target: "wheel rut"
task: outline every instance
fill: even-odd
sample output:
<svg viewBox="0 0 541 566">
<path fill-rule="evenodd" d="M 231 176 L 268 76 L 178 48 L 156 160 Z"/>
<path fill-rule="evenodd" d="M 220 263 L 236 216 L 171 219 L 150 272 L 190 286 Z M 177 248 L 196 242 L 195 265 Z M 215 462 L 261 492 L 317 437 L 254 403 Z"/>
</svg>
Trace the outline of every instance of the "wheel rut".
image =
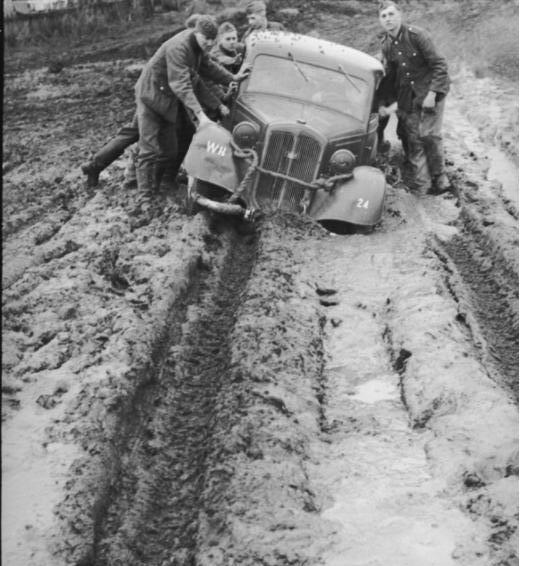
<svg viewBox="0 0 541 566">
<path fill-rule="evenodd" d="M 496 382 L 512 392 L 514 398 L 518 403 L 518 369 L 519 349 L 518 288 L 515 281 L 510 281 L 505 269 L 499 269 L 495 262 L 477 242 L 466 233 L 441 244 L 435 251 L 449 273 L 447 284 L 459 307 L 457 320 L 470 328 L 473 341 L 477 344 L 481 361 L 485 364 L 490 375 Z"/>
<path fill-rule="evenodd" d="M 204 273 L 191 291 L 189 303 L 177 304 L 168 324 L 169 334 L 158 355 L 153 390 L 146 397 L 144 410 L 122 458 L 118 479 L 111 492 L 112 496 L 108 511 L 101 524 L 95 547 L 95 564 L 101 566 L 117 564 L 192 564 L 198 529 L 199 500 L 205 486 L 208 461 L 216 449 L 214 436 L 217 428 L 223 431 L 235 418 L 234 399 L 225 399 L 227 382 L 231 380 L 229 369 L 229 336 L 235 323 L 235 313 L 242 299 L 242 292 L 252 269 L 256 236 L 240 236 L 230 231 L 226 236 L 228 251 L 221 267 L 203 266 Z M 227 485 L 227 472 L 217 480 Z"/>
</svg>

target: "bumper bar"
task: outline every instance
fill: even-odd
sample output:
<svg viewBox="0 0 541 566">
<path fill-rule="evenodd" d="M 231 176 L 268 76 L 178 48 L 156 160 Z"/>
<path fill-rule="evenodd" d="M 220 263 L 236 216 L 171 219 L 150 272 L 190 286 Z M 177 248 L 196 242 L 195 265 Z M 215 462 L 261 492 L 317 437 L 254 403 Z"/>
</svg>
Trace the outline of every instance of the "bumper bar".
<svg viewBox="0 0 541 566">
<path fill-rule="evenodd" d="M 253 211 L 245 208 L 237 204 L 218 202 L 207 198 L 200 195 L 196 195 L 194 201 L 200 206 L 212 211 L 222 214 L 240 216 L 247 220 L 252 220 L 253 216 Z"/>
</svg>

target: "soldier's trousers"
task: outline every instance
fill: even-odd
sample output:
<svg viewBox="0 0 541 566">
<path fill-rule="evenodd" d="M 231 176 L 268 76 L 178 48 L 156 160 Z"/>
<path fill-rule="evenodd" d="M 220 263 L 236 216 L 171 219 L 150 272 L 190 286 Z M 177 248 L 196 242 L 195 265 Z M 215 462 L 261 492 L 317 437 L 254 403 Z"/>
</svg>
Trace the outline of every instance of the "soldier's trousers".
<svg viewBox="0 0 541 566">
<path fill-rule="evenodd" d="M 139 150 L 137 166 L 137 170 L 146 173 L 138 174 L 138 178 L 146 178 L 156 190 L 163 175 L 174 177 L 178 171 L 195 133 L 195 129 L 184 107 L 180 104 L 176 123 L 169 122 L 141 101 L 137 100 L 137 116 L 139 127 Z"/>
<path fill-rule="evenodd" d="M 408 162 L 408 155 L 407 134 L 404 129 L 404 126 L 399 116 L 397 120 L 396 133 L 398 138 L 401 142 L 404 152 L 405 161 Z M 377 139 L 378 147 L 384 140 L 384 133 L 390 119 L 390 115 L 385 117 L 380 117 L 378 121 L 377 135 Z"/>
<path fill-rule="evenodd" d="M 137 142 L 139 138 L 139 131 L 138 127 L 137 114 L 135 113 L 131 121 L 120 128 L 114 137 L 92 157 L 92 161 L 95 168 L 101 171 L 113 162 L 131 145 Z"/>
<path fill-rule="evenodd" d="M 430 189 L 433 180 L 444 172 L 444 157 L 442 141 L 442 124 L 445 98 L 437 102 L 433 111 L 424 110 L 416 107 L 412 112 L 399 112 L 399 116 L 407 142 L 408 154 L 408 161 L 411 171 L 411 187 L 422 193 Z"/>
</svg>

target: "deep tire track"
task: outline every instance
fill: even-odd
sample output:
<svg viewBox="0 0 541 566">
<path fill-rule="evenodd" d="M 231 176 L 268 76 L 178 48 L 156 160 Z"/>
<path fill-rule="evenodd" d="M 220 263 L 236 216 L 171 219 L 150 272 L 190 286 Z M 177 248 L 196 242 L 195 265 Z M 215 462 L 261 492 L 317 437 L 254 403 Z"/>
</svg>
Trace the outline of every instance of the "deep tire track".
<svg viewBox="0 0 541 566">
<path fill-rule="evenodd" d="M 228 372 L 229 348 L 228 336 L 235 322 L 235 313 L 242 298 L 242 291 L 252 269 L 255 240 L 253 236 L 241 237 L 229 234 L 229 250 L 221 272 L 209 271 L 194 294 L 195 301 L 190 305 L 180 305 L 170 321 L 168 345 L 158 366 L 156 390 L 146 404 L 153 407 L 153 413 L 146 416 L 123 461 L 113 502 L 100 530 L 95 564 L 162 564 L 174 559 L 176 564 L 191 564 L 198 527 L 199 499 L 204 487 L 207 463 L 215 427 L 222 432 L 227 423 L 218 407 L 223 387 L 231 378 Z M 234 412 L 227 406 L 225 411 L 234 419 Z M 222 479 L 226 484 L 228 474 L 225 470 Z"/>
<path fill-rule="evenodd" d="M 509 270 L 501 268 L 495 257 L 489 258 L 485 250 L 469 235 L 463 233 L 460 237 L 456 237 L 443 244 L 437 254 L 450 271 L 448 285 L 459 305 L 457 320 L 469 327 L 473 338 L 481 352 L 481 358 L 494 380 L 513 393 L 514 397 L 518 402 L 519 321 L 518 312 L 518 286 L 514 278 L 509 276 Z"/>
</svg>

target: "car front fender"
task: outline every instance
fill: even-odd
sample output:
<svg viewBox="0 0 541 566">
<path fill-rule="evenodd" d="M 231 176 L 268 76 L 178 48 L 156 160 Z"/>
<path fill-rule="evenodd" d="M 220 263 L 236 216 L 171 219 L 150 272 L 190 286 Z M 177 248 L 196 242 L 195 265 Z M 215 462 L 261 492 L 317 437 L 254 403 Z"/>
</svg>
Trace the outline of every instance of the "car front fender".
<svg viewBox="0 0 541 566">
<path fill-rule="evenodd" d="M 232 137 L 229 131 L 214 122 L 203 126 L 196 131 L 184 160 L 184 167 L 189 175 L 195 178 L 223 188 L 231 192 L 235 191 L 239 184 L 239 172 L 231 143 Z"/>
<path fill-rule="evenodd" d="M 352 177 L 338 185 L 330 192 L 323 190 L 316 191 L 308 211 L 309 215 L 318 221 L 339 221 L 361 226 L 373 226 L 379 222 L 382 216 L 386 187 L 385 175 L 378 168 L 367 166 L 359 166 L 354 169 Z"/>
</svg>

